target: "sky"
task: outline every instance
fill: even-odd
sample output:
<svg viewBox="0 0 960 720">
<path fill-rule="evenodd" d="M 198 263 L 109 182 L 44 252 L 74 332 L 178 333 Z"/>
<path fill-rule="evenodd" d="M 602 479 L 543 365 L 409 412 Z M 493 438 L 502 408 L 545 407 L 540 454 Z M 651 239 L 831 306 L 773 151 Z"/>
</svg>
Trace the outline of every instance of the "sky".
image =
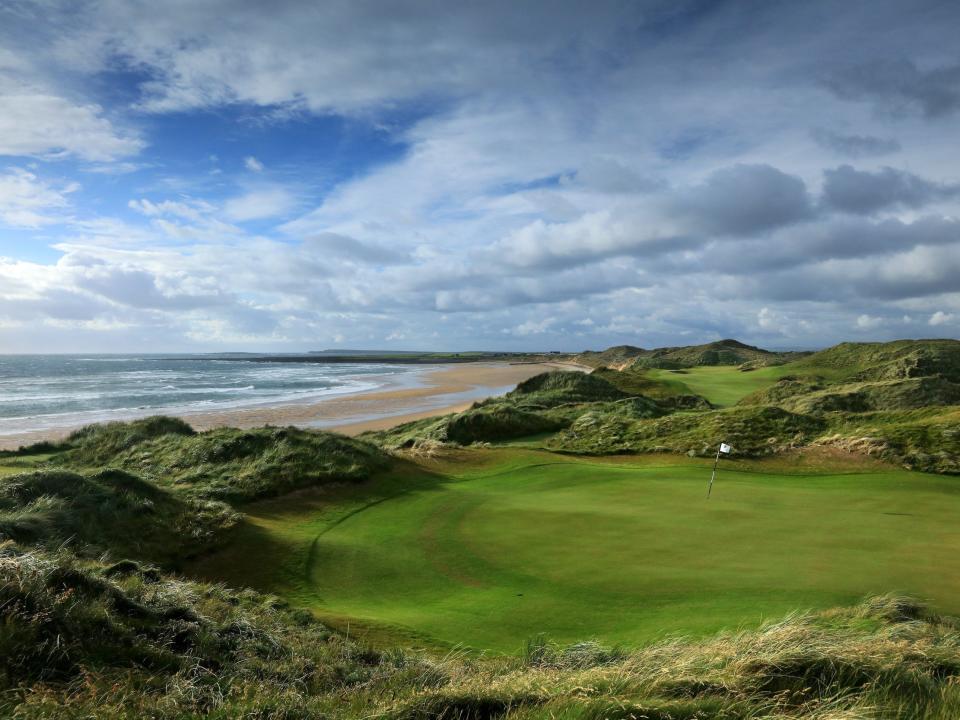
<svg viewBox="0 0 960 720">
<path fill-rule="evenodd" d="M 917 0 L 859 2 L 544 0 L 465 2 L 140 0 L 4 1 L 0 2 L 0 352 L 306 351 L 326 348 L 573 351 L 625 343 L 647 347 L 700 343 L 728 337 L 771 348 L 817 348 L 838 342 L 960 335 L 960 3 Z"/>
</svg>

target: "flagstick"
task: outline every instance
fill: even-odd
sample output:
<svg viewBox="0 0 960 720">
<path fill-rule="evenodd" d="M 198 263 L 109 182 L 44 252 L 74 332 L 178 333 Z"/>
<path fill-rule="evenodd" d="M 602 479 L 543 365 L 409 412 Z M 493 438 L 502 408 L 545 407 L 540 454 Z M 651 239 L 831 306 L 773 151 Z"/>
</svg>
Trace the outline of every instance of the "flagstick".
<svg viewBox="0 0 960 720">
<path fill-rule="evenodd" d="M 720 452 L 720 448 L 718 445 L 718 448 L 709 485 L 708 488 L 707 499 L 709 499 L 711 495 L 712 490 L 712 486 L 714 482 L 716 471 L 718 464 Z"/>
</svg>

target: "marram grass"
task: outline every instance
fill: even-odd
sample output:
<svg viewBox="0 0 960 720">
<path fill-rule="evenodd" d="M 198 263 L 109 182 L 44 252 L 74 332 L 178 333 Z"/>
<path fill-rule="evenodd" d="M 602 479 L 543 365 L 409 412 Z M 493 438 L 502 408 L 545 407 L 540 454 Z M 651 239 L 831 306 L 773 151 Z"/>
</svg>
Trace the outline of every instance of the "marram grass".
<svg viewBox="0 0 960 720">
<path fill-rule="evenodd" d="M 167 577 L 132 566 L 116 571 L 95 563 L 81 563 L 63 553 L 24 552 L 8 544 L 0 551 L 0 714 L 22 718 L 340 718 L 545 720 L 549 718 L 796 719 L 954 720 L 960 712 L 960 629 L 956 620 L 937 616 L 912 599 L 888 596 L 871 598 L 856 606 L 817 613 L 796 613 L 754 631 L 727 633 L 699 641 L 673 639 L 631 651 L 583 643 L 561 648 L 537 637 L 520 657 L 505 658 L 470 657 L 456 652 L 438 656 L 361 647 L 272 597 Z"/>
</svg>

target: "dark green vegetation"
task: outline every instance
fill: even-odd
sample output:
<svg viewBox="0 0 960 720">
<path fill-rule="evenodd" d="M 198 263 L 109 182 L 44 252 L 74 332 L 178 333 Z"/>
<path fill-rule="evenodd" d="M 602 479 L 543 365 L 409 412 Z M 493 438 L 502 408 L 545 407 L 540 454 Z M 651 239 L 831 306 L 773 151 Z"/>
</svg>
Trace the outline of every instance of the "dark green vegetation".
<svg viewBox="0 0 960 720">
<path fill-rule="evenodd" d="M 604 379 L 579 372 L 551 372 L 536 376 L 522 383 L 503 398 L 495 398 L 478 403 L 465 412 L 438 418 L 430 418 L 400 425 L 388 431 L 368 436 L 386 447 L 405 448 L 427 443 L 453 443 L 463 445 L 522 437 L 558 430 L 567 426 L 572 418 L 571 409 L 584 403 L 623 400 L 630 396 Z"/>
<path fill-rule="evenodd" d="M 265 428 L 253 430 L 219 429 L 199 434 L 179 419 L 155 417 L 128 423 L 111 423 L 86 427 L 56 446 L 45 444 L 0 456 L 0 540 L 9 539 L 30 546 L 54 548 L 66 545 L 89 557 L 105 552 L 118 557 L 138 557 L 170 566 L 227 540 L 240 515 L 229 505 L 327 483 L 360 482 L 390 464 L 385 454 L 370 445 L 329 433 L 291 428 Z"/>
<path fill-rule="evenodd" d="M 579 359 L 599 367 L 593 374 L 550 372 L 459 414 L 425 420 L 359 439 L 291 428 L 197 432 L 176 419 L 158 418 L 86 428 L 59 444 L 45 443 L 0 456 L 0 716 L 31 717 L 537 719 L 661 718 L 952 719 L 960 716 L 960 625 L 905 597 L 920 596 L 938 613 L 960 613 L 957 557 L 960 459 L 960 344 L 953 340 L 843 345 L 813 354 L 791 356 L 724 341 L 704 346 L 647 351 L 625 346 Z M 709 503 L 703 497 L 712 454 L 721 439 L 734 445 Z"/>
<path fill-rule="evenodd" d="M 719 441 L 729 442 L 741 456 L 760 457 L 802 447 L 826 445 L 871 455 L 914 469 L 932 472 L 959 473 L 960 465 L 960 341 L 936 340 L 841 345 L 782 364 L 735 366 L 696 366 L 669 370 L 644 368 L 636 360 L 621 370 L 600 367 L 588 377 L 577 373 L 552 373 L 532 379 L 507 396 L 479 403 L 464 414 L 414 423 L 370 436 L 371 440 L 392 448 L 416 447 L 424 443 L 469 443 L 498 441 L 540 434 L 540 445 L 551 450 L 599 455 L 658 452 L 705 456 L 713 453 Z M 501 432 L 449 432 L 468 416 L 512 417 Z M 705 345 L 683 353 L 670 348 L 670 357 L 697 362 Z M 622 357 L 627 350 L 615 347 L 615 355 Z M 547 437 L 542 434 L 559 428 L 559 432 Z"/>
<path fill-rule="evenodd" d="M 801 357 L 807 353 L 787 352 L 774 352 L 747 345 L 731 339 L 726 339 L 703 345 L 661 348 L 649 350 L 627 345 L 614 347 L 600 352 L 585 352 L 575 357 L 576 361 L 592 367 L 612 367 L 618 369 L 635 368 L 677 369 L 704 366 L 744 366 L 749 369 L 781 364 Z"/>
<path fill-rule="evenodd" d="M 603 370 L 590 374 L 580 372 L 558 371 L 541 374 L 529 379 L 504 396 L 475 403 L 473 407 L 461 413 L 403 424 L 389 430 L 365 435 L 366 439 L 389 448 L 411 448 L 433 443 L 466 445 L 479 442 L 492 442 L 537 435 L 566 428 L 586 411 L 591 410 L 608 415 L 631 418 L 647 418 L 656 417 L 679 408 L 708 408 L 709 404 L 701 398 L 666 391 L 644 395 L 637 393 L 634 379 L 618 371 Z"/>
<path fill-rule="evenodd" d="M 210 549 L 239 520 L 237 513 L 222 503 L 185 498 L 121 470 L 103 469 L 86 475 L 60 470 L 39 470 L 5 477 L 0 485 L 0 539 L 7 538 L 29 546 L 37 545 L 52 549 L 68 545 L 84 555 L 97 556 L 105 552 L 120 557 L 137 557 L 173 564 L 198 552 Z"/>
<path fill-rule="evenodd" d="M 17 717 L 232 718 L 375 718 L 394 720 L 448 719 L 575 720 L 650 718 L 660 719 L 883 718 L 953 720 L 960 711 L 960 628 L 954 620 L 937 616 L 913 601 L 882 596 L 847 609 L 796 615 L 752 631 L 728 633 L 703 641 L 669 640 L 630 652 L 586 642 L 562 648 L 534 639 L 520 657 L 482 660 L 454 653 L 439 658 L 399 651 L 378 651 L 355 644 L 274 598 L 248 591 L 234 592 L 220 586 L 169 579 L 131 564 L 119 568 L 78 562 L 64 554 L 24 553 L 10 545 L 0 548 L 0 688 L 0 713 Z"/>
<path fill-rule="evenodd" d="M 325 483 L 363 480 L 387 465 L 387 457 L 375 447 L 339 435 L 293 428 L 262 428 L 246 430 L 222 428 L 197 434 L 183 421 L 159 417 L 126 423 L 113 423 L 91 426 L 71 435 L 53 463 L 73 467 L 109 466 L 124 469 L 191 497 L 237 501 L 246 501 Z"/>
</svg>

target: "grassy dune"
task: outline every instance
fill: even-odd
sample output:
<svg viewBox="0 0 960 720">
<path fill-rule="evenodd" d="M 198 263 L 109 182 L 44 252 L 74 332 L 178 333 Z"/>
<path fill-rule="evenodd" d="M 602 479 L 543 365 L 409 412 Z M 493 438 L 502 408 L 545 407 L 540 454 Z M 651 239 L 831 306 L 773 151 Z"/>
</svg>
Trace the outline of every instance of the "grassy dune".
<svg viewBox="0 0 960 720">
<path fill-rule="evenodd" d="M 929 598 L 941 609 L 960 613 L 960 562 L 953 551 L 960 539 L 954 520 L 960 510 L 960 486 L 950 479 L 890 469 L 825 471 L 773 463 L 723 467 L 712 501 L 703 499 L 710 465 L 679 459 L 588 461 L 514 449 L 457 454 L 457 464 L 436 463 L 431 470 L 412 468 L 355 492 L 249 506 L 249 524 L 231 549 L 213 556 L 196 568 L 202 574 L 283 594 L 342 627 L 366 628 L 371 637 L 516 652 L 524 639 L 541 632 L 563 643 L 592 637 L 606 643 L 640 644 L 673 633 L 702 635 L 726 628 L 751 626 L 799 607 L 824 607 L 853 602 L 867 594 L 897 590 Z M 256 567 L 242 560 L 257 552 Z"/>
</svg>

